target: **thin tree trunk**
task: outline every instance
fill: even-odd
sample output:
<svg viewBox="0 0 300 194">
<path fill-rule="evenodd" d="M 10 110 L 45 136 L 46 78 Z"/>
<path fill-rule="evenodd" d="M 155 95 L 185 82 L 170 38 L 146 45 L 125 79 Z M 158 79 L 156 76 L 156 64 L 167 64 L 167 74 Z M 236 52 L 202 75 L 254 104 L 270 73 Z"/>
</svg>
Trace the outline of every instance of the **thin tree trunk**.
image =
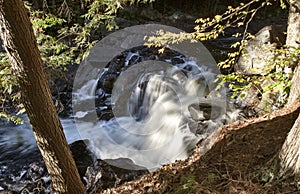
<svg viewBox="0 0 300 194">
<path fill-rule="evenodd" d="M 38 145 L 49 173 L 52 179 L 52 189 L 58 193 L 80 194 L 85 193 L 85 189 L 82 183 L 64 135 L 61 124 L 55 110 L 52 100 L 50 91 L 46 77 L 44 72 L 43 65 L 31 24 L 22 0 L 0 0 L 0 31 L 4 46 L 9 56 L 13 71 L 17 77 L 21 92 L 24 105 L 27 113 Z"/>
</svg>

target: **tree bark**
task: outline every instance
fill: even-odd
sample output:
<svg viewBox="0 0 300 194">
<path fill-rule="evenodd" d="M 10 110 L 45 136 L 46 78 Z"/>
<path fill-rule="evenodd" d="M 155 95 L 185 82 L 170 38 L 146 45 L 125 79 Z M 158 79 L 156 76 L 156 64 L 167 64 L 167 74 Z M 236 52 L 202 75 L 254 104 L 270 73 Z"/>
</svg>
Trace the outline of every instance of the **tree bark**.
<svg viewBox="0 0 300 194">
<path fill-rule="evenodd" d="M 279 156 L 281 160 L 281 169 L 284 174 L 290 172 L 293 174 L 300 174 L 300 114 L 287 137 L 280 152 Z M 289 47 L 300 48 L 300 0 L 289 0 L 290 6 L 288 22 L 287 36 L 286 45 Z M 294 75 L 292 80 L 292 84 L 287 104 L 287 106 L 291 106 L 298 100 L 300 100 L 300 61 L 298 61 L 298 64 L 294 72 Z"/>
<path fill-rule="evenodd" d="M 291 171 L 294 174 L 299 174 L 300 172 L 300 141 L 299 137 L 300 133 L 300 114 L 297 119 L 287 137 L 280 153 L 282 171 L 285 172 Z"/>
<path fill-rule="evenodd" d="M 4 46 L 9 56 L 12 68 L 17 77 L 22 96 L 22 99 L 32 127 L 37 143 L 42 155 L 49 173 L 52 179 L 52 188 L 57 193 L 85 193 L 85 189 L 82 183 L 71 153 L 65 138 L 61 124 L 55 110 L 47 80 L 44 72 L 42 60 L 39 52 L 34 34 L 29 17 L 22 0 L 0 0 L 0 31 Z"/>
<path fill-rule="evenodd" d="M 300 61 L 299 61 L 297 66 L 295 70 L 294 71 L 294 75 L 292 79 L 292 83 L 288 99 L 287 104 L 287 106 L 293 105 L 294 104 L 296 100 L 300 98 L 300 67 L 299 69 L 300 65 Z M 300 34 L 300 31 L 299 32 Z"/>
<path fill-rule="evenodd" d="M 298 48 L 296 49 L 300 48 L 300 1 L 298 0 L 290 0 L 290 7 L 288 21 L 287 35 L 286 44 L 289 47 Z M 300 60 L 294 72 L 294 76 L 292 80 L 292 84 L 289 97 L 288 100 L 287 105 L 292 105 L 295 101 L 296 99 L 300 97 L 300 91 L 299 93 L 300 83 L 300 70 L 299 65 L 300 67 Z"/>
<path fill-rule="evenodd" d="M 289 0 L 289 6 L 290 4 L 288 21 L 287 36 L 286 45 L 290 47 L 299 48 L 300 46 L 300 36 L 299 32 L 300 28 L 300 1 L 298 0 Z"/>
</svg>

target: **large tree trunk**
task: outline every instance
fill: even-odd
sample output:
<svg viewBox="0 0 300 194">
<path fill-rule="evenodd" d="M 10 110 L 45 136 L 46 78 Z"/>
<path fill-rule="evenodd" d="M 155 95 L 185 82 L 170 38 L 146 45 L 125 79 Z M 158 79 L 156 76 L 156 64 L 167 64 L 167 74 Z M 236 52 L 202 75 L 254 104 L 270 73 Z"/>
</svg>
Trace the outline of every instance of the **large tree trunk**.
<svg viewBox="0 0 300 194">
<path fill-rule="evenodd" d="M 287 36 L 286 44 L 288 47 L 299 48 L 300 48 L 300 1 L 298 0 L 290 0 L 290 8 L 288 21 Z M 292 85 L 290 93 L 288 100 L 287 105 L 292 105 L 295 101 L 296 99 L 300 97 L 300 91 L 299 93 L 300 83 L 300 70 L 299 66 L 300 60 L 295 70 L 293 79 L 292 80 Z"/>
<path fill-rule="evenodd" d="M 291 171 L 294 175 L 300 173 L 300 138 L 299 140 L 300 134 L 300 115 L 299 115 L 291 130 L 288 135 L 288 136 L 285 141 L 281 151 L 280 154 L 282 171 L 285 172 Z"/>
<path fill-rule="evenodd" d="M 44 71 L 43 65 L 31 24 L 22 0 L 0 0 L 0 31 L 4 46 L 9 56 L 14 73 L 17 77 L 22 95 L 22 99 L 28 115 L 38 145 L 49 173 L 52 179 L 52 189 L 58 193 L 68 193 L 72 194 L 77 193 L 85 193 L 85 189 L 82 183 L 64 135 L 61 124 L 55 110 L 52 100 L 50 91 Z"/>
<path fill-rule="evenodd" d="M 290 171 L 294 174 L 300 174 L 300 114 L 288 135 L 280 153 L 282 172 L 286 173 Z M 289 47 L 300 48 L 300 0 L 289 0 L 290 7 L 288 23 L 287 38 L 286 45 Z M 300 100 L 300 59 L 298 62 L 298 66 L 296 67 L 292 81 L 292 85 L 289 96 L 287 106 L 294 104 L 298 100 Z"/>
<path fill-rule="evenodd" d="M 287 36 L 286 45 L 292 47 L 299 48 L 300 44 L 300 36 L 299 32 L 300 28 L 300 1 L 298 0 L 289 0 L 290 7 L 288 21 Z"/>
</svg>

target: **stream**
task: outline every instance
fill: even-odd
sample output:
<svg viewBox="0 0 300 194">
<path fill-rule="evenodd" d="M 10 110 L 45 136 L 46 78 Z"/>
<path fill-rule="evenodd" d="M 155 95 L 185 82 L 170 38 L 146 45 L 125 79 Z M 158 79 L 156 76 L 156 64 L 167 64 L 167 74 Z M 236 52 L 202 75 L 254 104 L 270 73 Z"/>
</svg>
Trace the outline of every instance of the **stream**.
<svg viewBox="0 0 300 194">
<path fill-rule="evenodd" d="M 73 143 L 79 140 L 86 140 L 87 149 L 91 152 L 94 161 L 101 159 L 111 165 L 122 169 L 135 170 L 144 170 L 153 171 L 168 163 L 187 158 L 197 143 L 203 140 L 219 126 L 235 121 L 239 115 L 239 110 L 235 108 L 234 104 L 227 99 L 227 88 L 221 88 L 218 92 L 214 91 L 216 74 L 211 68 L 199 62 L 176 51 L 166 49 L 165 54 L 160 54 L 157 50 L 143 47 L 136 47 L 123 52 L 112 60 L 98 73 L 96 79 L 91 79 L 73 91 L 73 104 L 78 105 L 83 109 L 74 108 L 74 114 L 61 120 L 68 143 Z M 51 193 L 49 186 L 51 181 L 44 166 L 26 115 L 23 115 L 25 123 L 21 125 L 15 125 L 4 120 L 0 124 L 0 190 L 9 190 L 20 192 L 35 193 L 31 187 L 40 188 L 46 193 Z M 95 104 L 93 109 L 86 108 L 85 102 Z M 83 175 L 83 180 L 88 184 L 87 175 Z M 29 185 L 34 181 L 35 185 Z M 150 65 L 154 68 L 149 70 Z M 124 161 L 129 159 L 129 163 Z"/>
<path fill-rule="evenodd" d="M 27 116 L 23 115 L 24 120 L 24 124 L 20 125 L 15 125 L 11 123 L 5 122 L 0 122 L 0 191 L 5 189 L 6 190 L 21 191 L 28 183 L 36 181 L 42 178 L 45 182 L 49 182 L 49 177 L 46 172 L 43 166 L 39 163 L 41 160 L 41 156 L 39 151 L 30 126 Z M 62 123 L 67 140 L 69 144 L 77 140 L 81 139 L 79 133 L 75 129 L 76 127 L 74 121 L 71 119 L 61 119 L 61 123 Z M 40 172 L 31 172 L 35 170 Z M 27 177 L 30 175 L 31 177 Z"/>
</svg>

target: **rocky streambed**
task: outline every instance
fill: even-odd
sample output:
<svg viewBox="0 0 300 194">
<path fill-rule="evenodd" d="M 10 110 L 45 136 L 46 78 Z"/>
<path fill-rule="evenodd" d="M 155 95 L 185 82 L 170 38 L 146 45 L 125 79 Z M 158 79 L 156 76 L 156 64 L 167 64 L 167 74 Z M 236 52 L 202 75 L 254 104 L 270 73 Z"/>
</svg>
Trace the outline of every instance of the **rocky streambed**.
<svg viewBox="0 0 300 194">
<path fill-rule="evenodd" d="M 9 191 L 19 193 L 51 193 L 50 187 L 51 181 L 48 175 L 43 162 L 34 141 L 28 141 L 28 139 L 32 140 L 32 135 L 27 131 L 24 136 L 24 131 L 15 130 L 14 134 L 10 137 L 10 133 L 5 128 L 13 124 L 7 123 L 1 126 L 0 134 L 1 138 L 12 138 L 0 141 L 0 155 L 1 159 L 0 178 L 0 191 Z M 127 158 L 121 158 L 111 161 L 100 160 L 87 149 L 88 142 L 84 142 L 84 140 L 80 140 L 80 133 L 77 137 L 73 137 L 69 140 L 71 149 L 84 184 L 87 186 L 88 192 L 91 192 L 116 186 L 128 181 L 133 180 L 149 172 L 148 170 L 140 166 L 137 166 L 134 162 Z M 182 54 L 167 50 L 163 55 L 159 55 L 156 50 L 147 49 L 142 47 L 126 51 L 109 63 L 107 67 L 111 70 L 98 81 L 97 86 L 97 94 L 98 98 L 96 99 L 97 115 L 100 120 L 108 120 L 113 117 L 109 101 L 109 95 L 102 95 L 105 93 L 109 93 L 116 78 L 120 72 L 126 70 L 123 66 L 118 65 L 127 61 L 130 65 L 146 60 L 157 60 L 168 61 L 173 65 L 180 64 L 185 60 Z M 144 22 L 157 22 L 172 25 L 183 28 L 188 31 L 192 30 L 194 17 L 180 12 L 175 12 L 167 17 L 161 14 L 154 14 L 150 12 L 144 11 L 140 13 L 145 15 L 142 20 L 136 18 L 130 21 L 125 18 L 118 18 L 117 20 L 121 27 Z M 71 66 L 67 74 L 68 80 L 57 79 L 56 83 L 58 87 L 52 90 L 54 100 L 57 104 L 58 109 L 63 117 L 69 117 L 71 113 L 72 84 L 76 71 L 76 66 Z M 227 54 L 230 43 L 236 41 L 230 37 L 223 37 L 216 40 L 208 41 L 204 43 L 213 53 L 217 60 L 224 58 Z M 116 167 L 113 163 L 125 163 L 133 168 L 139 170 L 128 170 Z M 11 145 L 10 149 L 15 151 L 10 153 L 7 147 L 7 143 Z M 261 24 L 257 24 L 254 28 L 258 29 Z M 74 127 L 74 124 L 69 124 L 70 128 Z M 157 16 L 153 18 L 151 14 Z M 269 22 L 274 24 L 274 21 Z"/>
</svg>

